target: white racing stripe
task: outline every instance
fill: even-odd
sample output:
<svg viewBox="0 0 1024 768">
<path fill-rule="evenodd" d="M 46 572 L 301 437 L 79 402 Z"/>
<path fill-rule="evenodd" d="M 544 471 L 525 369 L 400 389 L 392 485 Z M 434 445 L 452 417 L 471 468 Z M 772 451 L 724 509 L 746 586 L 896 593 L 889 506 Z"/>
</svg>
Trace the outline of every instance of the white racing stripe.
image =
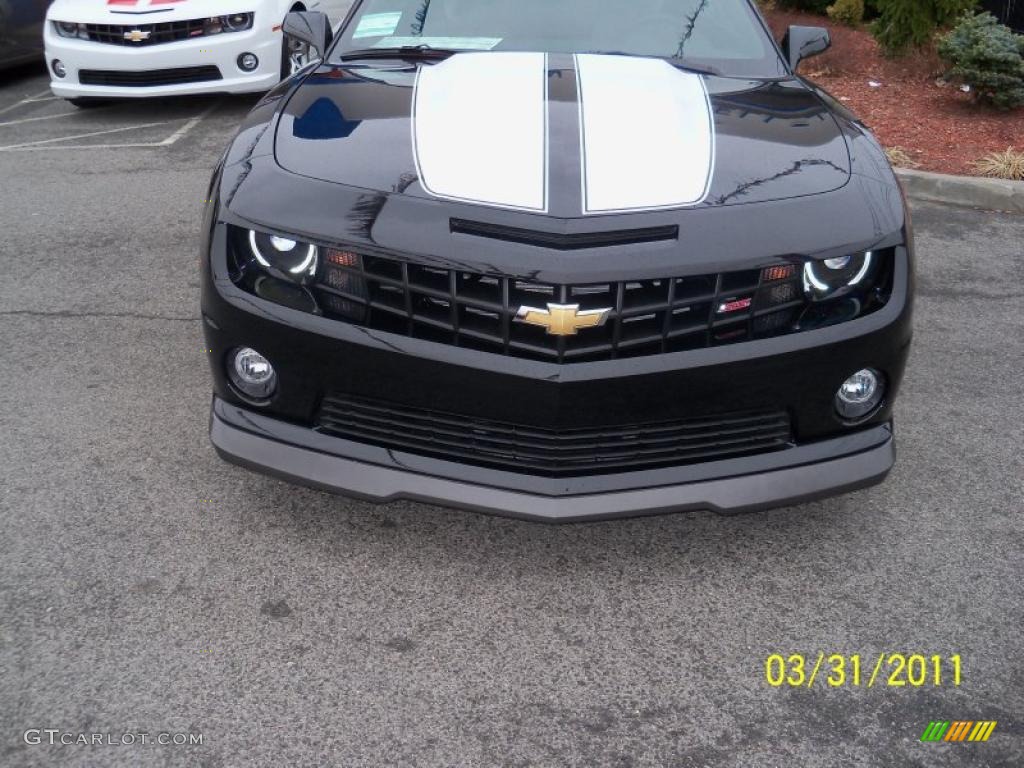
<svg viewBox="0 0 1024 768">
<path fill-rule="evenodd" d="M 421 66 L 414 93 L 413 146 L 419 177 L 424 189 L 435 196 L 473 203 L 542 212 L 547 212 L 547 86 L 546 55 L 541 53 L 498 52 L 494 53 L 461 53 L 435 65 Z"/>
<path fill-rule="evenodd" d="M 684 72 L 659 59 L 581 54 L 576 57 L 579 86 L 584 208 L 586 213 L 606 213 L 679 207 L 700 203 L 706 197 L 711 178 L 714 153 L 714 131 L 710 104 L 702 76 Z"/>
</svg>

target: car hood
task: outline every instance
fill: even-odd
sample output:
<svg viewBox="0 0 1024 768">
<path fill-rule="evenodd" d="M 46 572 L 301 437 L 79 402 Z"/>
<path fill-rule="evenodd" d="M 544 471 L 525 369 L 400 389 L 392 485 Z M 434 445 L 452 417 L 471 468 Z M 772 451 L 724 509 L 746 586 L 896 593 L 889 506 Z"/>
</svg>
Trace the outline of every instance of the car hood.
<svg viewBox="0 0 1024 768">
<path fill-rule="evenodd" d="M 193 19 L 222 14 L 254 11 L 253 4 L 234 0 L 55 0 L 48 9 L 48 18 L 54 20 L 101 24 L 148 24 Z"/>
<path fill-rule="evenodd" d="M 326 65 L 312 72 L 286 103 L 278 122 L 274 150 L 278 165 L 293 173 L 381 193 L 445 200 L 563 218 L 751 203 L 819 194 L 844 186 L 850 178 L 850 153 L 838 123 L 821 99 L 799 80 L 761 81 L 696 74 L 662 60 L 621 56 L 584 56 L 505 53 L 464 53 L 439 62 Z"/>
</svg>

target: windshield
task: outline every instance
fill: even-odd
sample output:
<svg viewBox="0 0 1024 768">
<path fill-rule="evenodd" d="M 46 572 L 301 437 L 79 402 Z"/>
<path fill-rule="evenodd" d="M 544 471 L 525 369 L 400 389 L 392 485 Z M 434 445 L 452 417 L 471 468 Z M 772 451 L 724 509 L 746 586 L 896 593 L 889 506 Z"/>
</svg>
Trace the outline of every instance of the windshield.
<svg viewBox="0 0 1024 768">
<path fill-rule="evenodd" d="M 415 46 L 460 50 L 489 50 L 561 53 L 611 53 L 679 59 L 683 65 L 739 77 L 780 77 L 786 72 L 775 48 L 747 0 L 364 0 L 346 27 L 333 51 L 334 60 L 354 51 Z"/>
</svg>

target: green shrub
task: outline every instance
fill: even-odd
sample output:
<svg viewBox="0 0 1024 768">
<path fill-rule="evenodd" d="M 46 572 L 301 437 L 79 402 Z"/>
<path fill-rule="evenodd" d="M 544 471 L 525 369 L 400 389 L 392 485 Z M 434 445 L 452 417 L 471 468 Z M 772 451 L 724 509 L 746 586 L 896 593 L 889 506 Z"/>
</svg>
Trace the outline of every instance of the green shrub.
<svg viewBox="0 0 1024 768">
<path fill-rule="evenodd" d="M 976 15 L 968 15 L 949 33 L 941 38 L 937 52 L 950 67 L 948 75 L 953 80 L 967 84 L 977 100 L 1005 109 L 1024 105 L 1024 36 L 1015 34 L 1007 27 L 1000 24 L 992 14 L 987 12 Z"/>
<path fill-rule="evenodd" d="M 951 24 L 964 12 L 973 10 L 978 0 L 879 0 L 880 14 L 872 26 L 873 33 L 887 55 L 896 55 L 902 53 L 910 46 L 921 46 L 931 41 L 936 30 Z"/>
<path fill-rule="evenodd" d="M 829 18 L 836 22 L 851 26 L 855 26 L 859 24 L 863 21 L 865 10 L 864 0 L 837 0 L 832 5 L 828 6 L 827 11 Z"/>
</svg>

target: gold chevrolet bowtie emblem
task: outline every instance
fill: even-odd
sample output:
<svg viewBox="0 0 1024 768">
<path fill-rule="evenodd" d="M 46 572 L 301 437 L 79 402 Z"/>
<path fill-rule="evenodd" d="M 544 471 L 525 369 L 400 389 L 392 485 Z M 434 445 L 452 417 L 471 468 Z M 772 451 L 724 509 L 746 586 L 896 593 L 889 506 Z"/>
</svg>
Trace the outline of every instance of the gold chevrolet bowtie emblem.
<svg viewBox="0 0 1024 768">
<path fill-rule="evenodd" d="M 516 316 L 517 321 L 533 325 L 544 327 L 549 335 L 564 336 L 576 335 L 580 329 L 602 326 L 611 312 L 611 308 L 588 310 L 581 311 L 578 304 L 567 305 L 548 303 L 546 309 L 541 309 L 525 306 L 520 307 Z"/>
<path fill-rule="evenodd" d="M 137 29 L 133 29 L 124 33 L 123 38 L 127 41 L 138 43 L 148 39 L 151 35 L 151 31 L 145 31 Z"/>
</svg>

